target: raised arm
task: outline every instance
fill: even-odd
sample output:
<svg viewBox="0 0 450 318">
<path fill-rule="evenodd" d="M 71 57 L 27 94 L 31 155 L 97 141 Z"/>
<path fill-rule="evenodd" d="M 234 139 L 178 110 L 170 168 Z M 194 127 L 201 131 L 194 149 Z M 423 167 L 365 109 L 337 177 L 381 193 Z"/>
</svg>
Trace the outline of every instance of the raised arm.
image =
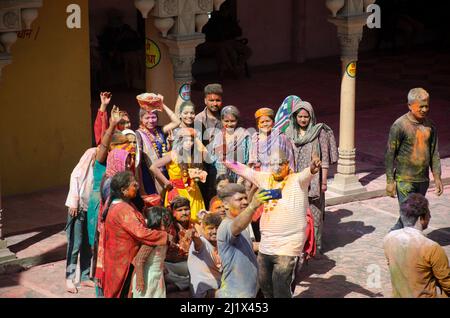
<svg viewBox="0 0 450 318">
<path fill-rule="evenodd" d="M 166 188 L 171 185 L 170 181 L 165 177 L 161 170 L 161 168 L 165 166 L 171 162 L 172 160 L 173 153 L 169 152 L 161 158 L 160 158 L 153 162 L 150 168 L 150 170 L 157 179 L 162 183 L 163 183 Z"/>
<path fill-rule="evenodd" d="M 226 161 L 222 163 L 229 169 L 235 173 L 239 175 L 256 185 L 258 185 L 258 183 L 256 177 L 257 176 L 259 172 L 255 171 L 248 167 L 243 164 L 236 162 L 235 162 Z"/>
<path fill-rule="evenodd" d="M 108 128 L 102 138 L 102 141 L 99 148 L 99 151 L 97 152 L 96 159 L 98 162 L 103 163 L 105 162 L 107 157 L 111 141 L 117 125 L 120 120 L 120 117 L 118 118 L 114 116 L 111 116 L 109 120 L 110 124 Z M 116 110 L 114 109 L 114 107 L 112 111 Z"/>
<path fill-rule="evenodd" d="M 169 116 L 171 122 L 167 124 L 163 127 L 163 130 L 164 134 L 168 134 L 169 132 L 170 131 L 178 127 L 181 123 L 180 117 L 176 115 L 168 106 L 163 103 L 163 108 L 168 116 Z"/>
<path fill-rule="evenodd" d="M 94 124 L 94 132 L 96 143 L 96 145 L 99 145 L 105 132 L 107 131 L 108 118 L 106 110 L 111 100 L 112 94 L 109 92 L 101 92 L 100 95 L 101 104 L 98 110 L 96 118 Z"/>
<path fill-rule="evenodd" d="M 192 236 L 192 242 L 194 245 L 194 251 L 196 252 L 200 252 L 203 247 L 203 243 L 200 237 L 200 235 L 202 232 L 200 225 L 196 224 L 194 226 L 195 231 L 193 231 Z"/>
<path fill-rule="evenodd" d="M 247 208 L 234 219 L 231 225 L 231 232 L 233 236 L 237 236 L 248 227 L 252 220 L 253 215 L 261 204 L 271 199 L 271 197 L 267 195 L 266 191 L 260 189 L 253 197 L 252 201 Z"/>
<path fill-rule="evenodd" d="M 319 158 L 314 156 L 310 164 L 310 167 L 306 168 L 301 172 L 299 177 L 299 181 L 302 187 L 307 189 L 314 175 L 318 173 L 321 168 L 321 162 Z"/>
</svg>

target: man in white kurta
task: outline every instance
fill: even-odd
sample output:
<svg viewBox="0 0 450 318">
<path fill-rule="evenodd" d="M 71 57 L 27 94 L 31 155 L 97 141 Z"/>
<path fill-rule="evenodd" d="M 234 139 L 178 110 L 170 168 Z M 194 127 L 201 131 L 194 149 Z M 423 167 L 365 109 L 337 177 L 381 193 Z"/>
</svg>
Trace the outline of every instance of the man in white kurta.
<svg viewBox="0 0 450 318">
<path fill-rule="evenodd" d="M 306 238 L 308 198 L 308 188 L 313 175 L 318 172 L 320 165 L 320 159 L 314 159 L 309 167 L 298 173 L 292 173 L 289 169 L 289 164 L 283 152 L 274 152 L 270 158 L 270 166 L 271 172 L 257 172 L 239 163 L 225 163 L 228 168 L 250 181 L 258 187 L 264 189 L 281 189 L 281 198 L 277 200 L 271 200 L 264 204 L 264 211 L 261 217 L 260 223 L 261 239 L 259 247 L 258 262 L 259 271 L 258 278 L 261 289 L 266 298 L 288 298 L 292 297 L 291 285 L 293 281 L 298 258 L 301 254 Z"/>
</svg>

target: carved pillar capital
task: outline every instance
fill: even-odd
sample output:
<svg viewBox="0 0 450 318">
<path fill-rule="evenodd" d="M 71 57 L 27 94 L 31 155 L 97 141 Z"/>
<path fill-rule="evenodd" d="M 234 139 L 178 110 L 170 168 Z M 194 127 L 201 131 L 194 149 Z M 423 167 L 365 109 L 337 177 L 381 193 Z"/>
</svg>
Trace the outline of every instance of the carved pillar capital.
<svg viewBox="0 0 450 318">
<path fill-rule="evenodd" d="M 38 12 L 37 8 L 42 7 L 42 0 L 4 0 L 0 2 L 0 79 L 3 67 L 12 63 L 12 58 L 10 54 L 12 45 L 17 41 L 17 33 L 21 31 L 25 28 L 29 29 L 31 27 L 31 23 L 37 18 Z"/>
<path fill-rule="evenodd" d="M 169 55 L 171 59 L 173 66 L 174 74 L 174 78 L 177 83 L 177 89 L 184 83 L 192 81 L 192 65 L 195 60 L 195 51 L 197 46 L 205 41 L 205 37 L 204 34 L 198 34 L 188 37 L 184 37 L 184 40 L 179 37 L 171 36 L 167 39 L 160 40 L 169 48 Z"/>
<path fill-rule="evenodd" d="M 342 16 L 332 17 L 327 20 L 337 26 L 337 35 L 340 43 L 341 51 L 341 60 L 349 59 L 347 60 L 357 61 L 358 55 L 359 44 L 362 38 L 363 28 L 367 20 L 368 14 L 363 13 L 359 15 L 353 16 Z"/>
</svg>

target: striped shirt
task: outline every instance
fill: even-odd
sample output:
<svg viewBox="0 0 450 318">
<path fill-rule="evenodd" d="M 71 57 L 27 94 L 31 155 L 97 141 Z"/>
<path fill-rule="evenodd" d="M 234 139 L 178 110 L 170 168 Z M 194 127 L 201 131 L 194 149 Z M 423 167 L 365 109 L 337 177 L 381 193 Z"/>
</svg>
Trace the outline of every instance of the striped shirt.
<svg viewBox="0 0 450 318">
<path fill-rule="evenodd" d="M 301 254 L 306 238 L 306 227 L 307 225 L 306 212 L 309 206 L 308 199 L 308 190 L 309 184 L 313 176 L 309 167 L 300 172 L 289 175 L 282 190 L 282 198 L 274 202 L 274 200 L 265 203 L 265 210 L 261 217 L 260 223 L 261 239 L 259 247 L 260 252 L 267 255 L 298 256 Z M 258 172 L 239 164 L 239 174 L 253 183 L 260 188 L 264 189 L 277 188 L 281 187 L 281 182 L 271 185 L 271 178 L 272 174 L 267 172 Z"/>
</svg>

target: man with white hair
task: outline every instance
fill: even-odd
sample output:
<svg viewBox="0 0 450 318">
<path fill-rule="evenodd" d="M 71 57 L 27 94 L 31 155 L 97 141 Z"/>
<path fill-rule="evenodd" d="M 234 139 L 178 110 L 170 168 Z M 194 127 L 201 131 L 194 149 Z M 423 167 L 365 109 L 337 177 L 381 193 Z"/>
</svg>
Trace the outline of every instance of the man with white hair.
<svg viewBox="0 0 450 318">
<path fill-rule="evenodd" d="M 260 222 L 261 240 L 259 245 L 258 262 L 258 280 L 265 298 L 291 298 L 293 295 L 291 287 L 294 277 L 298 259 L 302 252 L 307 238 L 306 234 L 307 220 L 306 214 L 309 205 L 308 196 L 308 190 L 312 177 L 320 170 L 321 162 L 319 158 L 313 157 L 310 166 L 299 173 L 295 173 L 290 169 L 286 154 L 279 150 L 272 153 L 269 159 L 270 172 L 258 172 L 238 162 L 225 162 L 226 166 L 234 172 L 261 188 L 267 190 L 272 199 L 264 203 L 264 209 Z"/>
<path fill-rule="evenodd" d="M 412 88 L 408 95 L 408 106 L 410 111 L 396 120 L 390 129 L 385 160 L 387 183 L 386 191 L 389 196 L 394 197 L 396 191 L 400 206 L 405 201 L 409 194 L 414 193 L 419 193 L 425 195 L 429 186 L 429 168 L 431 168 L 435 183 L 435 191 L 438 196 L 442 194 L 443 188 L 441 177 L 441 172 L 440 159 L 438 149 L 438 139 L 436 127 L 432 121 L 427 118 L 430 108 L 429 103 L 429 93 L 422 88 Z M 399 218 L 397 222 L 391 230 L 403 228 L 402 220 Z"/>
</svg>

